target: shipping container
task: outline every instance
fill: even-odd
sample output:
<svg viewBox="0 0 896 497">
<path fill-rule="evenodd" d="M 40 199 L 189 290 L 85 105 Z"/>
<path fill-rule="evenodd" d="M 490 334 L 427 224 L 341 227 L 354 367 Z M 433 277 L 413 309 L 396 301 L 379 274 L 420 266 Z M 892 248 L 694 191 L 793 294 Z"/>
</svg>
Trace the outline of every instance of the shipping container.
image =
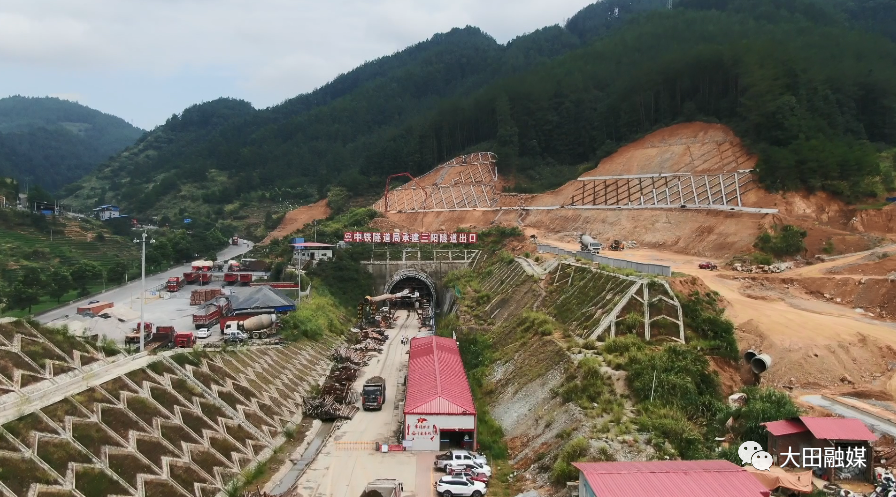
<svg viewBox="0 0 896 497">
<path fill-rule="evenodd" d="M 87 312 L 91 312 L 95 315 L 99 315 L 103 311 L 110 308 L 114 307 L 114 304 L 110 302 L 98 302 L 96 303 L 90 304 L 78 307 L 76 310 L 76 314 L 83 314 Z"/>
</svg>

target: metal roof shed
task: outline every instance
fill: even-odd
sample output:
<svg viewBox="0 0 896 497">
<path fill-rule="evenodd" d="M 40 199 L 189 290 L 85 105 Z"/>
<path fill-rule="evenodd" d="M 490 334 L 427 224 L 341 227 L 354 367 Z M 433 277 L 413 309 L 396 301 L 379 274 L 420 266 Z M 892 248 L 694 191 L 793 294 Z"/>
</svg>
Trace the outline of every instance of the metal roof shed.
<svg viewBox="0 0 896 497">
<path fill-rule="evenodd" d="M 244 312 L 287 312 L 294 311 L 296 307 L 295 301 L 288 296 L 281 290 L 268 286 L 257 286 L 240 295 L 233 307 L 235 313 Z"/>
<path fill-rule="evenodd" d="M 410 343 L 407 391 L 404 409 L 405 421 L 405 440 L 411 440 L 413 450 L 440 450 L 442 442 L 471 449 L 476 447 L 476 411 L 468 381 L 456 342 L 450 338 L 432 336 L 412 339 Z"/>
<path fill-rule="evenodd" d="M 728 461 L 720 460 L 692 461 L 607 462 L 597 463 L 572 463 L 580 471 L 579 488 L 579 497 L 629 497 L 635 495 L 673 497 L 769 497 L 771 492 L 746 470 Z"/>
</svg>

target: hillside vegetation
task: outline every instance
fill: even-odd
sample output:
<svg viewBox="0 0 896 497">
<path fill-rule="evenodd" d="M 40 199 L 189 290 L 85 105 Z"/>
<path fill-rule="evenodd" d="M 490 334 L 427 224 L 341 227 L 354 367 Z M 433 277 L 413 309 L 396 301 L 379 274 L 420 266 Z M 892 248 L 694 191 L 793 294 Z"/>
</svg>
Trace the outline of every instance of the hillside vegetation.
<svg viewBox="0 0 896 497">
<path fill-rule="evenodd" d="M 826 0 L 681 0 L 669 11 L 665 1 L 643 0 L 626 3 L 602 2 L 586 7 L 563 26 L 548 27 L 501 45 L 476 28 L 455 29 L 393 55 L 365 64 L 319 89 L 265 110 L 255 110 L 246 102 L 224 99 L 193 106 L 147 135 L 138 144 L 103 165 L 94 175 L 64 190 L 71 201 L 86 207 L 105 201 L 120 203 L 136 213 L 169 214 L 185 205 L 214 217 L 231 218 L 247 205 L 260 202 L 306 203 L 323 198 L 335 184 L 358 196 L 379 190 L 387 174 L 406 170 L 418 175 L 444 160 L 473 149 L 490 149 L 498 153 L 501 172 L 510 176 L 519 192 L 555 187 L 633 139 L 672 123 L 696 120 L 727 123 L 758 153 L 761 179 L 770 190 L 823 189 L 853 200 L 895 189 L 892 166 L 878 162 L 877 152 L 896 143 L 896 45 L 888 38 L 890 27 L 868 16 L 863 6 L 885 11 L 892 2 L 833 2 Z"/>
<path fill-rule="evenodd" d="M 144 132 L 120 118 L 97 111 L 76 103 L 56 98 L 31 98 L 18 96 L 0 99 L 0 175 L 16 178 L 20 183 L 38 184 L 47 190 L 54 191 L 90 173 L 96 166 L 135 142 Z"/>
</svg>

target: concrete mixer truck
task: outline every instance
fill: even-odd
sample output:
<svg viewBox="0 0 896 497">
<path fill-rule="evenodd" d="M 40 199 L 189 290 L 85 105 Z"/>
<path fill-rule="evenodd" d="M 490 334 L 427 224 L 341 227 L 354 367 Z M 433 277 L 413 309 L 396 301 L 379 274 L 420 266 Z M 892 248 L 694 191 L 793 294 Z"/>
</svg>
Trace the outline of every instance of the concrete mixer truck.
<svg viewBox="0 0 896 497">
<path fill-rule="evenodd" d="M 599 254 L 603 247 L 602 243 L 598 242 L 588 235 L 583 234 L 580 239 L 580 244 L 582 251 L 589 252 L 595 254 Z"/>
<path fill-rule="evenodd" d="M 245 332 L 250 338 L 257 339 L 267 338 L 276 332 L 277 316 L 274 314 L 265 314 L 248 317 L 238 316 L 232 316 L 221 319 L 221 328 L 222 334 L 226 336 L 232 331 L 238 331 Z"/>
</svg>

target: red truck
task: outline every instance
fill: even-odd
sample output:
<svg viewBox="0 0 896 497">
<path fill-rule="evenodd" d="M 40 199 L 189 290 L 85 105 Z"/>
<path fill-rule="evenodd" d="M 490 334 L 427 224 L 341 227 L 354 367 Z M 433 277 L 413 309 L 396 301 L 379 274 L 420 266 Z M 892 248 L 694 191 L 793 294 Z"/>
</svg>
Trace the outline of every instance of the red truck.
<svg viewBox="0 0 896 497">
<path fill-rule="evenodd" d="M 189 284 L 193 284 L 197 282 L 199 274 L 195 272 L 184 272 L 183 275 L 185 283 Z"/>
<path fill-rule="evenodd" d="M 251 273 L 239 273 L 239 283 L 242 284 L 251 284 L 251 283 L 253 279 L 253 274 Z"/>
<path fill-rule="evenodd" d="M 94 302 L 94 303 L 79 307 L 76 310 L 77 314 L 83 314 L 87 312 L 93 313 L 95 315 L 99 315 L 103 311 L 109 308 L 114 307 L 114 304 L 109 302 Z"/>
<path fill-rule="evenodd" d="M 167 283 L 167 292 L 176 292 L 183 288 L 186 283 L 185 279 L 178 277 L 169 277 Z"/>
<path fill-rule="evenodd" d="M 215 303 L 206 306 L 193 314 L 193 322 L 195 329 L 206 328 L 210 328 L 219 323 L 222 318 L 230 315 L 232 311 L 232 305 L 229 299 L 224 297 L 216 299 Z"/>
<path fill-rule="evenodd" d="M 206 289 L 196 289 L 191 292 L 190 305 L 199 305 L 210 301 L 223 294 L 222 290 L 219 288 L 208 288 Z"/>
<path fill-rule="evenodd" d="M 125 336 L 125 344 L 139 344 L 140 340 L 140 323 L 137 323 L 131 333 Z M 152 339 L 154 324 L 149 322 L 144 322 L 143 325 L 144 344 L 149 342 Z M 173 331 L 173 327 L 159 327 L 165 330 L 169 328 Z"/>
<path fill-rule="evenodd" d="M 239 280 L 239 274 L 234 272 L 229 272 L 224 275 L 224 280 L 225 284 L 229 285 L 233 285 L 237 283 Z"/>
<path fill-rule="evenodd" d="M 196 343 L 196 338 L 192 331 L 186 331 L 184 332 L 176 332 L 173 339 L 175 347 L 180 348 L 192 348 Z"/>
<path fill-rule="evenodd" d="M 231 240 L 231 244 L 234 245 L 234 246 L 239 245 L 239 237 L 237 236 L 233 236 Z"/>
<path fill-rule="evenodd" d="M 200 284 L 207 284 L 211 282 L 211 278 L 212 276 L 210 272 L 200 272 L 202 273 L 198 273 L 198 277 Z"/>
</svg>

